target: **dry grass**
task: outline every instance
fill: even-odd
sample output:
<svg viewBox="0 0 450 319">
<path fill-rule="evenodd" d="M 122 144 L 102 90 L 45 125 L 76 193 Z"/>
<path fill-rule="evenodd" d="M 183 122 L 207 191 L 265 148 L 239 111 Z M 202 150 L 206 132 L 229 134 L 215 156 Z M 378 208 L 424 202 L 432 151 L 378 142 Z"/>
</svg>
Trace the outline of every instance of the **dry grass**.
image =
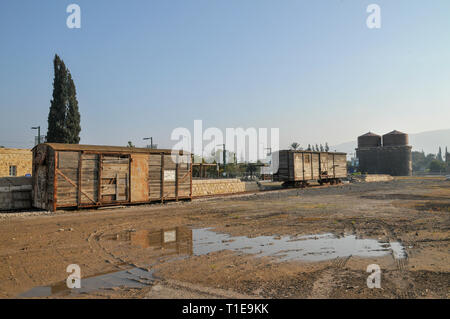
<svg viewBox="0 0 450 319">
<path fill-rule="evenodd" d="M 445 180 L 445 176 L 394 176 L 394 180 L 425 180 Z"/>
</svg>

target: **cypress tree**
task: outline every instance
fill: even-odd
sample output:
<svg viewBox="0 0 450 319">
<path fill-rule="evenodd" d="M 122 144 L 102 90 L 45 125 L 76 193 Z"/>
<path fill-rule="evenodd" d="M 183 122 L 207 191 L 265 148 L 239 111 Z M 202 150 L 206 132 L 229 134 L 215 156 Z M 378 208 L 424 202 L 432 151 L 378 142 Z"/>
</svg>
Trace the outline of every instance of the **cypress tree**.
<svg viewBox="0 0 450 319">
<path fill-rule="evenodd" d="M 68 85 L 68 104 L 66 118 L 66 128 L 67 130 L 66 143 L 78 144 L 80 140 L 79 134 L 81 130 L 80 123 L 80 115 L 78 107 L 78 102 L 76 98 L 76 89 L 70 72 L 68 72 L 67 87 Z"/>
<path fill-rule="evenodd" d="M 47 142 L 58 142 L 63 143 L 65 134 L 65 113 L 66 107 L 65 103 L 66 99 L 66 85 L 65 87 L 66 69 L 64 63 L 59 57 L 58 55 L 55 55 L 54 61 L 54 70 L 53 93 L 51 104 L 48 117 L 48 123 Z"/>
<path fill-rule="evenodd" d="M 78 108 L 78 103 L 76 97 L 76 89 L 70 73 L 63 62 L 58 55 L 55 55 L 54 64 L 53 99 L 52 97 L 48 118 L 47 142 L 68 143 L 73 143 L 78 144 L 80 139 L 79 134 L 81 130 L 80 123 L 80 116 Z"/>
<path fill-rule="evenodd" d="M 441 147 L 439 147 L 439 150 L 437 156 L 437 160 L 441 162 L 443 161 Z"/>
</svg>

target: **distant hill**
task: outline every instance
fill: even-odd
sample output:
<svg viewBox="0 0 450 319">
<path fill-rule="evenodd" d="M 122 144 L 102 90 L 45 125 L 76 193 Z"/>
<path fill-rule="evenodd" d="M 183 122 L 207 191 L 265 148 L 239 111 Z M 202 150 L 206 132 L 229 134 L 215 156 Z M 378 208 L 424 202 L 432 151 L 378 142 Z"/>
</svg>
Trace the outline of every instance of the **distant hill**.
<svg viewBox="0 0 450 319">
<path fill-rule="evenodd" d="M 409 134 L 409 142 L 413 147 L 413 151 L 421 151 L 423 150 L 426 154 L 430 153 L 437 154 L 440 145 L 442 148 L 442 152 L 445 153 L 445 147 L 447 146 L 450 152 L 450 129 L 446 129 L 444 130 L 428 131 L 420 133 L 414 134 Z M 334 151 L 334 150 L 349 153 L 354 153 L 358 142 L 354 141 L 342 143 L 329 148 Z"/>
</svg>

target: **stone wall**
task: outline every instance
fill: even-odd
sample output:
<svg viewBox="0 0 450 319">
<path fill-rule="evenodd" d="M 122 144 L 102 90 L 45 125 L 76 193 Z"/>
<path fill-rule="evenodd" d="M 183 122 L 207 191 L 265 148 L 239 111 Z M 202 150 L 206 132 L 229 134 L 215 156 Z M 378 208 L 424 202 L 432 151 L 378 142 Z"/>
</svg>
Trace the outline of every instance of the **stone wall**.
<svg viewBox="0 0 450 319">
<path fill-rule="evenodd" d="M 364 181 L 367 182 L 376 182 L 391 181 L 394 179 L 391 175 L 381 174 L 366 174 L 368 175 L 364 175 Z"/>
<path fill-rule="evenodd" d="M 246 192 L 259 190 L 258 184 L 255 182 L 243 182 L 238 179 L 210 179 L 208 180 L 193 180 L 192 191 L 192 196 L 195 197 L 212 195 L 229 194 Z"/>
<path fill-rule="evenodd" d="M 361 175 L 356 175 L 351 177 L 351 181 L 354 182 L 382 182 L 391 181 L 394 179 L 391 175 L 381 174 L 365 174 Z"/>
<path fill-rule="evenodd" d="M 16 166 L 17 172 L 16 176 L 24 176 L 27 174 L 32 174 L 32 154 L 31 150 L 27 149 L 0 148 L 0 177 L 5 177 L 10 176 L 10 166 Z"/>
<path fill-rule="evenodd" d="M 0 211 L 3 210 L 31 209 L 32 205 L 32 196 L 31 198 L 32 186 L 31 177 L 4 177 L 0 179 Z"/>
</svg>

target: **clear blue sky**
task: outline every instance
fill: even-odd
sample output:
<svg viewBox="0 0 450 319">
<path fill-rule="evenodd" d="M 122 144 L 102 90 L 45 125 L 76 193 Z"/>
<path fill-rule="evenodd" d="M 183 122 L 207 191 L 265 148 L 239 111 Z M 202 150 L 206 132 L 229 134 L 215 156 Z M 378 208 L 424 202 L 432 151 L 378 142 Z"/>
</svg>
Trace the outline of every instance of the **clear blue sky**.
<svg viewBox="0 0 450 319">
<path fill-rule="evenodd" d="M 367 1 L 337 0 L 319 1 L 281 0 L 171 0 L 119 1 L 108 0 L 38 1 L 4 0 L 0 5 L 0 144 L 9 147 L 31 147 L 34 141 L 31 126 L 40 124 L 45 134 L 52 91 L 53 70 L 52 60 L 55 53 L 59 54 L 71 71 L 76 85 L 82 122 L 81 143 L 125 145 L 129 139 L 137 146 L 143 146 L 142 137 L 153 136 L 160 147 L 171 147 L 170 132 L 180 126 L 192 129 L 194 119 L 202 119 L 205 127 L 280 127 L 281 148 L 295 141 L 303 145 L 327 142 L 331 145 L 355 139 L 357 135 L 371 130 L 383 134 L 394 129 L 412 133 L 450 127 L 450 1 L 446 0 L 373 0 Z M 373 2 L 381 6 L 382 29 L 368 29 L 366 25 L 366 7 Z M 66 25 L 66 6 L 76 2 L 81 8 L 81 29 L 68 29 Z"/>
</svg>

